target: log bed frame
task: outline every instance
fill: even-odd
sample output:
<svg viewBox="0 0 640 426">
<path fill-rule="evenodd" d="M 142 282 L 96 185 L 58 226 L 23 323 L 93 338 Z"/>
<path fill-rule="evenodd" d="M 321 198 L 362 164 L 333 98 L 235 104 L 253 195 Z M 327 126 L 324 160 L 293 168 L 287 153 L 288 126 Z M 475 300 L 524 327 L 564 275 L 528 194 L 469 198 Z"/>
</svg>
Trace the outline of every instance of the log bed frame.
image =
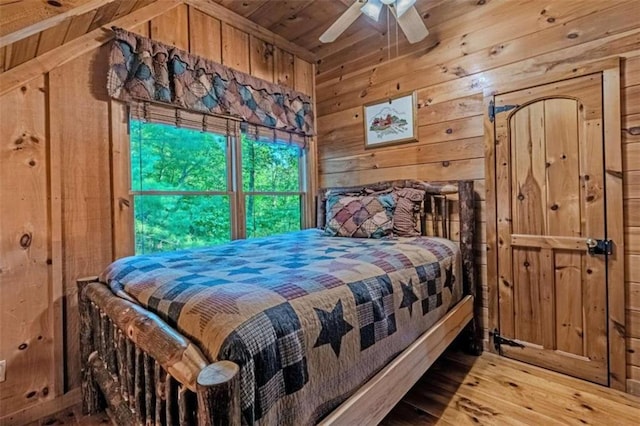
<svg viewBox="0 0 640 426">
<path fill-rule="evenodd" d="M 77 280 L 80 316 L 80 337 L 83 414 L 94 414 L 106 408 L 114 422 L 120 425 L 240 425 L 241 419 L 238 365 L 229 361 L 209 362 L 195 344 L 165 323 L 161 318 L 142 307 L 117 296 L 95 276 Z M 479 354 L 483 348 L 474 306 L 476 292 L 473 244 L 475 230 L 473 181 L 429 183 L 408 180 L 379 183 L 365 186 L 331 189 L 338 192 L 380 191 L 396 187 L 412 187 L 426 190 L 424 206 L 420 214 L 423 233 L 450 238 L 449 204 L 457 201 L 459 205 L 460 238 L 463 272 L 463 297 L 448 313 L 326 417 L 320 424 L 377 424 L 388 413 L 451 343 L 461 334 L 469 351 Z M 325 189 L 318 198 L 318 226 L 324 226 Z"/>
</svg>

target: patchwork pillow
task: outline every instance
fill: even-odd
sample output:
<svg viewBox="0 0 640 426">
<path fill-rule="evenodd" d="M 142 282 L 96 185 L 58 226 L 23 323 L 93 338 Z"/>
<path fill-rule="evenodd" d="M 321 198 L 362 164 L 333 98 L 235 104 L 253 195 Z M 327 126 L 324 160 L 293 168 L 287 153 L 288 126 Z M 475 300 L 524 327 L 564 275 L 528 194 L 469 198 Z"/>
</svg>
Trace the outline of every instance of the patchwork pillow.
<svg viewBox="0 0 640 426">
<path fill-rule="evenodd" d="M 420 219 L 419 215 L 426 191 L 413 188 L 395 188 L 393 193 L 396 206 L 393 218 L 393 232 L 396 236 L 403 237 L 412 237 L 421 235 L 420 228 Z"/>
<path fill-rule="evenodd" d="M 380 238 L 391 235 L 393 231 L 393 212 L 396 205 L 392 194 L 358 196 L 354 195 L 335 194 L 328 197 L 326 203 L 326 218 L 325 235 L 332 236 L 363 238 Z"/>
</svg>

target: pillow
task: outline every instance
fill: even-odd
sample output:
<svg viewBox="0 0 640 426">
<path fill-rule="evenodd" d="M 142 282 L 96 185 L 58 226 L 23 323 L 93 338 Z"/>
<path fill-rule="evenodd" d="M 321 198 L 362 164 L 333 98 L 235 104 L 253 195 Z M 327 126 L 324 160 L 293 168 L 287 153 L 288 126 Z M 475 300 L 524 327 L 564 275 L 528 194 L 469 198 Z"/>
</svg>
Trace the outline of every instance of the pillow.
<svg viewBox="0 0 640 426">
<path fill-rule="evenodd" d="M 425 195 L 425 191 L 412 188 L 396 188 L 393 193 L 396 206 L 393 218 L 393 232 L 396 236 L 403 237 L 412 237 L 421 235 L 420 228 L 420 219 L 419 215 Z"/>
<path fill-rule="evenodd" d="M 354 195 L 334 194 L 327 197 L 325 235 L 345 237 L 364 238 L 380 238 L 391 235 L 393 231 L 393 214 L 395 202 L 392 194 L 358 196 Z"/>
</svg>

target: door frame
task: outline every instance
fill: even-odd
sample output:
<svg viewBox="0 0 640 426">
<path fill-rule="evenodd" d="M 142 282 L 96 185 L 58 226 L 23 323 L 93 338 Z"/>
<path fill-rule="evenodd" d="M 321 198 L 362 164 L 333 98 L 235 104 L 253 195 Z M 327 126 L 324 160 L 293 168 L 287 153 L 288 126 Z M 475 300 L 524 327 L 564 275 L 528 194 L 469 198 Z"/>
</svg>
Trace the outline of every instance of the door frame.
<svg viewBox="0 0 640 426">
<path fill-rule="evenodd" d="M 620 88 L 620 58 L 615 57 L 578 65 L 574 69 L 506 82 L 497 82 L 484 89 L 484 135 L 485 157 L 486 214 L 488 317 L 487 329 L 491 330 L 499 328 L 498 289 L 497 212 L 496 181 L 495 129 L 487 114 L 491 101 L 498 95 L 591 74 L 601 73 L 603 92 L 603 140 L 604 146 L 606 226 L 608 238 L 614 240 L 614 254 L 607 259 L 607 299 L 609 387 L 626 392 L 625 290 L 625 283 L 623 209 L 622 152 L 621 133 Z M 496 353 L 494 346 L 488 343 L 488 351 Z"/>
</svg>

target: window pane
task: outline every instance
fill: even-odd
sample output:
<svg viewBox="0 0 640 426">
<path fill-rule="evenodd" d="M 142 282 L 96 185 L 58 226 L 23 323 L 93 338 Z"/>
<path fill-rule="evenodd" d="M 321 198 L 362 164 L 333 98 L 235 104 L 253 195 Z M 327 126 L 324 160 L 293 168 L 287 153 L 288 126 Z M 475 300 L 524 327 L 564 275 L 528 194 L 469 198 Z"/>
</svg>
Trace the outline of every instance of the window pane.
<svg viewBox="0 0 640 426">
<path fill-rule="evenodd" d="M 139 195 L 135 197 L 135 222 L 136 254 L 173 250 L 219 244 L 230 241 L 231 237 L 230 212 L 229 196 L 186 196 L 164 195 Z"/>
<path fill-rule="evenodd" d="M 258 142 L 243 134 L 242 139 L 242 169 L 243 189 L 247 192 L 296 192 L 300 191 L 299 177 L 300 169 L 299 169 L 301 150 L 299 146 L 269 142 Z"/>
<path fill-rule="evenodd" d="M 147 123 L 132 119 L 130 123 L 131 132 L 130 137 L 132 177 L 132 190 L 137 191 L 178 191 L 227 191 L 227 172 L 226 135 L 208 133 L 156 123 Z"/>
<path fill-rule="evenodd" d="M 301 229 L 301 199 L 299 195 L 289 196 L 284 196 L 248 195 L 246 198 L 246 218 L 247 238 L 265 236 L 287 232 Z"/>
</svg>

